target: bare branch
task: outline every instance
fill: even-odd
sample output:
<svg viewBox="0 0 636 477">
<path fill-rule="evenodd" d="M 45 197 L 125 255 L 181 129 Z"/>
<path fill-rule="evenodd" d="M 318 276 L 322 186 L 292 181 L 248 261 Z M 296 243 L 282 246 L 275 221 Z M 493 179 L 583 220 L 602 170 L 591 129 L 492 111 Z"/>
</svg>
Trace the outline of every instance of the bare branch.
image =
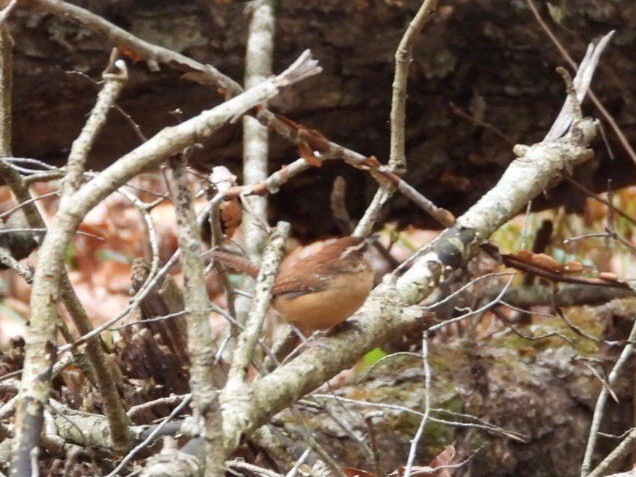
<svg viewBox="0 0 636 477">
<path fill-rule="evenodd" d="M 422 338 L 422 356 L 424 376 L 424 411 L 419 425 L 416 434 L 412 440 L 407 461 L 404 472 L 404 477 L 410 477 L 418 445 L 429 417 L 430 411 L 431 374 L 428 358 L 428 335 L 425 331 Z"/>
<path fill-rule="evenodd" d="M 267 247 L 264 252 L 262 264 L 256 282 L 255 292 L 244 329 L 240 336 L 234 355 L 228 378 L 227 384 L 221 395 L 222 404 L 225 409 L 234 409 L 233 402 L 237 400 L 250 400 L 250 396 L 246 391 L 245 384 L 248 368 L 261 333 L 263 323 L 267 313 L 272 295 L 271 289 L 274 284 L 280 263 L 283 256 L 286 239 L 289 233 L 289 223 L 280 222 Z M 243 425 L 241 415 L 225 413 L 223 421 L 225 436 L 240 436 L 240 430 Z M 233 449 L 239 442 L 231 442 L 229 448 Z"/>
<path fill-rule="evenodd" d="M 576 94 L 576 99 L 579 103 L 583 101 L 587 93 L 594 73 L 600 60 L 601 55 L 611 39 L 615 31 L 611 31 L 600 39 L 598 43 L 589 45 L 587 49 L 586 53 L 579 66 L 573 84 Z M 573 116 L 576 107 L 571 100 L 566 99 L 565 103 L 550 130 L 545 136 L 545 140 L 552 140 L 560 137 L 565 133 L 576 118 Z"/>
<path fill-rule="evenodd" d="M 245 63 L 245 77 L 244 82 L 246 88 L 252 87 L 267 78 L 272 72 L 275 27 L 274 6 L 272 0 L 257 0 L 249 5 L 251 15 L 249 27 Z M 253 118 L 246 116 L 243 120 L 243 184 L 247 185 L 260 183 L 268 177 L 268 150 L 269 138 L 268 129 Z M 267 220 L 267 199 L 263 196 L 262 198 L 256 197 L 250 201 L 250 207 L 255 217 L 251 214 L 247 214 L 244 224 L 245 229 L 245 244 L 248 258 L 254 263 L 259 263 L 262 249 L 266 236 L 257 220 Z"/>
<path fill-rule="evenodd" d="M 634 346 L 633 344 L 636 339 L 636 321 L 627 339 L 628 343 L 622 351 L 619 357 L 608 376 L 607 382 L 608 386 L 603 386 L 597 399 L 591 425 L 582 465 L 581 470 L 581 477 L 585 477 L 589 475 L 600 475 L 606 467 L 600 464 L 595 471 L 590 474 L 591 467 L 599 431 L 601 425 L 608 396 L 610 395 L 610 389 L 615 383 L 622 369 L 634 353 Z M 636 439 L 636 433 L 632 432 L 625 441 Z M 608 457 L 608 459 L 616 452 L 616 448 Z M 617 448 L 625 448 L 622 443 Z"/>
<path fill-rule="evenodd" d="M 273 66 L 275 21 L 273 0 L 256 0 L 249 4 L 251 15 L 249 25 L 245 63 L 245 73 L 244 84 L 247 89 L 271 75 Z M 243 119 L 243 185 L 251 185 L 261 183 L 267 179 L 269 166 L 269 130 L 256 119 L 246 115 Z M 262 221 L 267 222 L 268 201 L 266 195 L 250 197 L 245 196 L 241 199 L 248 205 L 250 213 L 244 214 L 244 244 L 248 259 L 257 265 L 261 260 L 261 255 L 267 234 L 261 225 Z M 235 302 L 236 318 L 239 323 L 245 323 L 250 305 L 248 298 L 239 296 Z M 254 289 L 254 279 L 247 277 L 244 288 L 250 294 Z"/>
<path fill-rule="evenodd" d="M 600 477 L 606 474 L 613 464 L 622 459 L 629 453 L 633 445 L 636 441 L 636 429 L 633 429 L 620 443 L 591 473 L 587 474 L 590 477 Z"/>
<path fill-rule="evenodd" d="M 416 40 L 421 30 L 436 7 L 437 0 L 424 0 L 418 11 L 408 27 L 395 53 L 395 70 L 390 118 L 391 131 L 390 144 L 390 156 L 388 166 L 390 173 L 402 174 L 406 172 L 405 139 L 404 134 L 405 126 L 408 71 L 412 60 L 412 51 Z M 395 189 L 395 184 L 381 184 L 374 197 L 354 231 L 354 236 L 365 237 L 369 235 L 378 219 L 384 205 L 392 195 Z M 425 205 L 424 210 L 430 213 L 430 206 L 437 209 L 427 198 L 417 204 L 420 206 Z M 407 190 L 412 193 L 412 188 Z M 446 227 L 450 224 L 442 224 Z"/>
<path fill-rule="evenodd" d="M 133 52 L 148 63 L 150 68 L 155 70 L 159 69 L 159 63 L 171 64 L 174 68 L 181 71 L 198 73 L 209 78 L 233 96 L 243 91 L 240 85 L 210 65 L 204 65 L 189 58 L 166 48 L 149 43 L 112 24 L 100 16 L 82 8 L 66 2 L 53 0 L 33 0 L 30 4 L 66 19 L 73 20 L 88 29 L 105 37 L 113 46 Z"/>
<path fill-rule="evenodd" d="M 185 281 L 184 294 L 187 312 L 188 352 L 190 360 L 190 386 L 193 398 L 193 408 L 197 417 L 202 420 L 202 434 L 205 444 L 205 477 L 221 477 L 224 472 L 224 459 L 222 435 L 222 423 L 219 402 L 216 390 L 220 388 L 223 378 L 220 368 L 212 363 L 216 348 L 208 318 L 210 303 L 206 287 L 203 264 L 200 259 L 201 244 L 200 229 L 197 222 L 187 178 L 187 171 L 184 158 L 174 158 L 170 160 L 171 175 L 168 180 L 170 192 L 175 208 L 177 220 L 179 247 L 181 251 L 180 259 Z"/>
<path fill-rule="evenodd" d="M 437 0 L 424 0 L 417 13 L 410 23 L 395 53 L 395 73 L 393 83 L 392 105 L 390 118 L 391 128 L 391 137 L 389 166 L 393 172 L 400 174 L 406 173 L 405 140 L 404 136 L 406 109 L 407 87 L 408 73 L 413 54 L 413 48 L 421 30 L 432 15 L 437 5 Z"/>
<path fill-rule="evenodd" d="M 107 116 L 125 85 L 128 79 L 127 66 L 123 60 L 119 59 L 117 50 L 113 48 L 108 65 L 102 75 L 104 85 L 97 97 L 96 103 L 79 135 L 72 144 L 67 165 L 67 174 L 65 178 L 63 189 L 63 197 L 67 198 L 81 186 L 84 171 L 84 167 L 89 153 L 97 136 L 105 124 Z"/>
</svg>

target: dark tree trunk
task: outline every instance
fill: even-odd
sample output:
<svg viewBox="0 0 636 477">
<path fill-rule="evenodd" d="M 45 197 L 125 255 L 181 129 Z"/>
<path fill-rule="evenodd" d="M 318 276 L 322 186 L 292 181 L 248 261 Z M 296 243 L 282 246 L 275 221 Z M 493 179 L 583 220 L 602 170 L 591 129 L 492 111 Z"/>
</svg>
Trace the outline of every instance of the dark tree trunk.
<svg viewBox="0 0 636 477">
<path fill-rule="evenodd" d="M 471 204 L 495 182 L 512 157 L 513 143 L 532 143 L 545 135 L 564 97 L 564 84 L 553 68 L 566 64 L 535 20 L 525 1 L 452 0 L 441 2 L 433 22 L 426 26 L 416 48 L 409 81 L 407 131 L 408 181 L 440 205 L 459 213 Z M 337 142 L 386 162 L 388 150 L 389 116 L 394 50 L 420 2 L 413 0 L 284 0 L 277 9 L 276 70 L 280 71 L 305 49 L 310 47 L 325 69 L 322 74 L 287 91 L 272 104 L 273 109 L 320 131 Z M 95 86 L 85 78 L 67 71 L 80 71 L 97 80 L 113 45 L 76 25 L 33 10 L 24 2 L 11 21 L 15 42 L 15 153 L 61 163 L 95 99 Z M 244 2 L 198 1 L 87 1 L 77 2 L 139 36 L 213 65 L 239 81 L 242 77 L 246 19 Z M 558 1 L 552 5 L 553 20 L 541 4 L 541 14 L 575 59 L 580 60 L 588 42 L 613 28 L 618 30 L 597 74 L 593 87 L 632 143 L 636 135 L 636 117 L 633 106 L 636 84 L 631 80 L 636 69 L 636 3 L 613 0 Z M 325 235 L 336 230 L 328 205 L 328 192 L 335 175 L 344 174 L 349 184 L 348 202 L 354 216 L 360 214 L 375 185 L 362 173 L 341 165 L 328 165 L 300 176 L 273 198 L 272 217 L 290 219 L 301 236 Z M 169 112 L 179 108 L 185 119 L 219 102 L 216 92 L 189 82 L 164 65 L 160 72 L 151 72 L 144 63 L 132 66 L 132 79 L 120 103 L 149 135 L 178 120 Z M 607 177 L 614 177 L 614 187 L 633 181 L 633 164 L 606 127 L 616 159 L 610 162 L 602 144 L 598 145 L 598 160 L 579 173 L 583 181 L 600 190 L 607 186 Z M 129 125 L 115 113 L 92 155 L 93 166 L 101 168 L 138 143 Z M 228 126 L 196 158 L 203 168 L 223 162 L 240 172 L 240 130 Z M 402 197 L 394 198 L 387 217 L 406 223 L 431 225 L 431 221 Z M 286 141 L 275 139 L 272 146 L 272 170 L 293 159 L 296 153 Z M 556 191 L 546 199 L 577 206 L 577 197 Z M 456 115 L 451 104 L 493 126 L 487 127 Z"/>
</svg>

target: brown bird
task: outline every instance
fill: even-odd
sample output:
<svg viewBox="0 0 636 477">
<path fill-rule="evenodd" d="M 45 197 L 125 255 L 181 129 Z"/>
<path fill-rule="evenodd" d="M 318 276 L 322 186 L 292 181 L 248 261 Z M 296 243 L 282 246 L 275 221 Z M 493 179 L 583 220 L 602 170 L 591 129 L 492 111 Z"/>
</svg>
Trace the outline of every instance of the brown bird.
<svg viewBox="0 0 636 477">
<path fill-rule="evenodd" d="M 289 267 L 284 263 L 272 289 L 274 307 L 284 318 L 307 334 L 317 330 L 326 330 L 344 321 L 360 307 L 368 295 L 373 285 L 374 274 L 368 256 L 368 244 L 366 240 L 356 237 L 348 236 L 326 243 L 318 252 L 299 260 Z M 221 263 L 255 277 L 258 271 L 256 267 L 248 262 L 248 266 L 238 263 L 244 258 L 225 252 L 217 251 L 213 254 Z"/>
</svg>

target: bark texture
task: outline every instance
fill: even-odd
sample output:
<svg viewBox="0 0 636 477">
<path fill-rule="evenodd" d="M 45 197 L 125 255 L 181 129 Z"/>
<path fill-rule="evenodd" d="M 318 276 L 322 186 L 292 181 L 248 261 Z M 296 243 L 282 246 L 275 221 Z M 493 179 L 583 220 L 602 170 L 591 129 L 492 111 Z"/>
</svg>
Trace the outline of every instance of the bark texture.
<svg viewBox="0 0 636 477">
<path fill-rule="evenodd" d="M 409 172 L 404 178 L 442 206 L 460 214 L 492 185 L 512 158 L 511 147 L 515 142 L 532 143 L 544 135 L 563 99 L 563 84 L 553 67 L 566 64 L 537 23 L 524 0 L 508 2 L 451 0 L 441 2 L 434 20 L 427 25 L 416 46 L 408 87 L 406 149 Z M 388 158 L 389 118 L 394 52 L 407 25 L 420 3 L 415 0 L 285 0 L 278 3 L 274 71 L 282 71 L 304 48 L 311 48 L 325 70 L 322 74 L 290 89 L 270 104 L 273 109 L 316 129 L 342 144 L 384 161 Z M 61 163 L 84 122 L 86 113 L 94 102 L 96 88 L 85 78 L 67 71 L 78 71 L 98 79 L 113 45 L 78 26 L 31 9 L 27 2 L 12 16 L 11 27 L 15 42 L 15 153 Z M 119 1 L 88 0 L 75 2 L 146 39 L 212 64 L 235 79 L 242 79 L 247 20 L 244 3 L 206 0 L 162 1 Z M 618 31 L 594 81 L 594 89 L 633 143 L 636 136 L 636 114 L 632 106 L 636 85 L 631 79 L 636 68 L 636 3 L 616 0 L 581 0 L 575 4 L 564 1 L 553 2 L 552 16 L 539 4 L 543 17 L 575 58 L 580 58 L 588 41 L 614 28 Z M 357 218 L 376 187 L 364 174 L 343 165 L 331 165 L 304 173 L 272 198 L 271 218 L 290 220 L 297 234 L 308 237 L 337 231 L 327 203 L 333 178 L 342 173 L 348 181 L 348 207 Z M 148 135 L 220 102 L 216 92 L 181 78 L 167 67 L 156 73 L 139 62 L 131 67 L 131 81 L 120 102 Z M 614 186 L 633 181 L 633 165 L 609 132 L 616 159 L 610 162 L 602 144 L 598 144 L 598 160 L 579 172 L 582 180 L 600 190 L 606 187 L 608 177 L 615 177 Z M 129 125 L 114 112 L 91 157 L 93 167 L 102 168 L 139 142 Z M 222 129 L 198 154 L 197 161 L 204 170 L 222 162 L 240 176 L 241 162 L 239 125 Z M 430 224 L 429 219 L 403 198 L 395 196 L 387 215 L 404 223 Z M 272 137 L 272 170 L 292 160 L 297 152 L 284 140 Z M 575 207 L 580 196 L 560 190 L 546 198 Z M 499 132 L 456 115 L 450 103 L 496 128 Z M 178 120 L 170 113 L 177 108 L 183 112 Z"/>
</svg>

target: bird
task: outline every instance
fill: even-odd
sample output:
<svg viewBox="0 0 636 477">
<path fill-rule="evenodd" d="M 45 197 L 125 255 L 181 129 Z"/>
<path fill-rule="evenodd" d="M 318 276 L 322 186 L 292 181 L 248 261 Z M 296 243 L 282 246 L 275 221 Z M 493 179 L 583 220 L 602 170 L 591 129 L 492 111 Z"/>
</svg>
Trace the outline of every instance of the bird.
<svg viewBox="0 0 636 477">
<path fill-rule="evenodd" d="M 315 331 L 330 329 L 344 321 L 359 309 L 371 291 L 374 281 L 374 273 L 369 259 L 368 242 L 361 237 L 347 236 L 328 242 L 318 251 L 289 265 L 284 262 L 272 288 L 272 305 L 286 320 L 308 335 Z M 212 253 L 213 257 L 229 267 L 255 277 L 259 270 L 252 264 L 239 263 L 240 259 L 247 260 L 237 255 L 219 250 Z"/>
</svg>

